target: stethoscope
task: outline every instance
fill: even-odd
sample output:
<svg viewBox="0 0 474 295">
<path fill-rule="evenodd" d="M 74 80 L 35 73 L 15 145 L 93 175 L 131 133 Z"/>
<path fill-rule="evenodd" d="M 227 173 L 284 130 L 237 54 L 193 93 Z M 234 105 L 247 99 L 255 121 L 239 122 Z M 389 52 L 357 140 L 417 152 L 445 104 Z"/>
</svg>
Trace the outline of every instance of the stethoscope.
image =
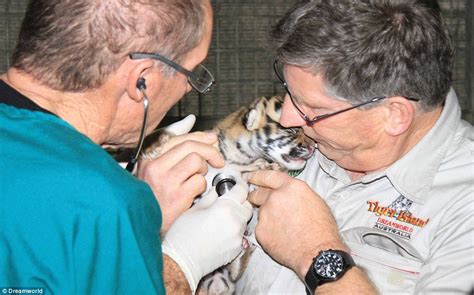
<svg viewBox="0 0 474 295">
<path fill-rule="evenodd" d="M 138 160 L 143 144 L 145 136 L 145 131 L 147 122 L 148 104 L 149 104 L 147 96 L 145 92 L 146 88 L 146 82 L 144 78 L 140 77 L 137 82 L 136 87 L 143 93 L 144 113 L 143 122 L 138 143 L 132 156 L 125 169 L 132 173 Z"/>
</svg>

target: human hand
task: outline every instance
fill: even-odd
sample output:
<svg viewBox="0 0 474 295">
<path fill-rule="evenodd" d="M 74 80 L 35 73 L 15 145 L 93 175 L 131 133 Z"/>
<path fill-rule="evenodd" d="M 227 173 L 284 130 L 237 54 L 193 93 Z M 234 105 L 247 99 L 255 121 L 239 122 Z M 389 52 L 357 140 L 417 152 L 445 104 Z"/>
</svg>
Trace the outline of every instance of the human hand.
<svg viewBox="0 0 474 295">
<path fill-rule="evenodd" d="M 218 198 L 214 188 L 191 208 L 179 217 L 171 226 L 164 238 L 162 245 L 163 253 L 169 256 L 178 264 L 185 275 L 193 292 L 195 291 L 201 278 L 219 267 L 232 261 L 242 250 L 242 241 L 247 222 L 250 218 L 253 210 L 250 204 L 247 200 L 248 186 L 241 178 L 236 178 L 236 184 L 229 192 Z"/>
<path fill-rule="evenodd" d="M 214 133 L 198 132 L 186 134 L 192 127 L 195 121 L 187 118 L 186 118 L 164 129 L 178 136 L 173 137 L 162 146 L 160 155 L 154 159 L 140 161 L 137 174 L 138 177 L 148 183 L 152 190 L 160 206 L 163 216 L 162 229 L 162 233 L 166 232 L 171 224 L 186 210 L 191 207 L 195 197 L 203 193 L 206 187 L 206 181 L 204 176 L 207 172 L 208 164 L 215 167 L 222 167 L 225 161 L 216 148 L 211 146 L 217 142 L 217 137 Z"/>
<path fill-rule="evenodd" d="M 249 177 L 249 182 L 259 187 L 249 194 L 249 201 L 255 205 L 260 206 L 258 223 L 255 231 L 257 240 L 262 247 L 273 259 L 295 271 L 303 279 L 313 259 L 321 250 L 334 249 L 347 250 L 340 239 L 335 220 L 328 206 L 305 182 L 291 177 L 280 171 L 261 170 L 251 173 Z"/>
</svg>

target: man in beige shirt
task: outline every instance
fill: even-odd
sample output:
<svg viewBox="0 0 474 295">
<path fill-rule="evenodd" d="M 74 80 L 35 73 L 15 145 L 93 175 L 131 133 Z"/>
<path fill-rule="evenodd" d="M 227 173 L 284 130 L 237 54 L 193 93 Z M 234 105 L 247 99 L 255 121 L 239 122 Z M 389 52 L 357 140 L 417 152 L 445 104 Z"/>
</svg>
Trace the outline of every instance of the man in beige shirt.
<svg viewBox="0 0 474 295">
<path fill-rule="evenodd" d="M 261 187 L 248 197 L 255 204 L 260 206 L 260 213 L 255 236 L 259 244 L 236 290 L 242 294 L 281 294 L 326 293 L 340 294 L 401 293 L 464 293 L 472 289 L 474 266 L 473 226 L 474 140 L 472 125 L 462 120 L 459 104 L 454 90 L 450 89 L 453 58 L 453 47 L 435 1 L 402 1 L 304 1 L 295 5 L 273 30 L 272 39 L 276 53 L 275 71 L 287 91 L 280 121 L 283 126 L 302 126 L 306 134 L 315 141 L 318 150 L 297 180 L 276 171 L 263 171 L 252 174 L 249 181 Z"/>
</svg>

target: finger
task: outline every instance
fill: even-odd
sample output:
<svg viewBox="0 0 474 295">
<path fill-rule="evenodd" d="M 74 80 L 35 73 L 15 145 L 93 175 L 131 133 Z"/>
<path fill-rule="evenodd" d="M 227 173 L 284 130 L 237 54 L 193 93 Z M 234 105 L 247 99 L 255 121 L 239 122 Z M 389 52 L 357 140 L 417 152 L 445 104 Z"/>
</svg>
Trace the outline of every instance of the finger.
<svg viewBox="0 0 474 295">
<path fill-rule="evenodd" d="M 211 165 L 215 167 L 222 167 L 224 164 L 224 160 L 222 156 L 215 147 L 209 145 L 201 142 L 193 141 L 185 141 L 166 152 L 162 154 L 159 158 L 161 163 L 160 164 L 162 169 L 170 169 L 180 161 L 190 154 L 196 154 L 198 155 Z"/>
<path fill-rule="evenodd" d="M 164 129 L 169 132 L 176 135 L 182 135 L 187 133 L 190 132 L 193 127 L 195 123 L 196 119 L 195 115 L 191 114 L 181 120 L 171 124 L 165 127 Z"/>
<path fill-rule="evenodd" d="M 201 157 L 198 153 L 191 153 L 187 155 L 174 166 L 170 169 L 170 173 L 171 173 L 180 179 L 185 180 L 196 174 L 199 174 L 203 176 L 207 173 L 208 169 L 208 165 L 205 159 Z"/>
<path fill-rule="evenodd" d="M 194 132 L 192 133 L 186 134 L 173 137 L 163 144 L 162 150 L 162 154 L 163 153 L 184 142 L 189 141 L 193 141 L 203 143 L 210 145 L 216 144 L 217 140 L 217 136 L 215 133 L 209 132 Z"/>
<path fill-rule="evenodd" d="M 249 193 L 248 197 L 248 201 L 255 206 L 261 206 L 266 203 L 266 202 L 272 191 L 271 189 L 261 187 Z"/>
<path fill-rule="evenodd" d="M 286 184 L 291 178 L 285 173 L 280 171 L 272 170 L 259 170 L 252 172 L 249 176 L 249 180 L 248 178 L 249 183 L 262 187 L 268 187 L 266 188 L 276 189 Z"/>
<path fill-rule="evenodd" d="M 191 195 L 193 199 L 197 196 L 200 195 L 205 191 L 206 187 L 206 182 L 204 177 L 200 174 L 196 174 L 192 176 L 189 179 L 185 180 L 181 187 L 181 189 L 185 191 L 190 197 Z"/>
</svg>

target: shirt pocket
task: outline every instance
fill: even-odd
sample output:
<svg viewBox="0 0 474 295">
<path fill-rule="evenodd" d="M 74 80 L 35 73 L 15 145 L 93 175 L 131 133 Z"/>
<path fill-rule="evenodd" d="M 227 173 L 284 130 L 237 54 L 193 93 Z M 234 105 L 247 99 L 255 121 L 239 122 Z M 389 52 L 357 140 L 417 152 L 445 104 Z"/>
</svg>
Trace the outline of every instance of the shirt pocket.
<svg viewBox="0 0 474 295">
<path fill-rule="evenodd" d="M 417 251 L 406 241 L 379 230 L 367 228 L 354 228 L 341 233 L 342 237 L 349 248 L 356 265 L 364 269 L 369 277 L 379 290 L 384 294 L 402 293 L 407 294 L 413 293 L 423 264 L 421 257 Z"/>
</svg>

